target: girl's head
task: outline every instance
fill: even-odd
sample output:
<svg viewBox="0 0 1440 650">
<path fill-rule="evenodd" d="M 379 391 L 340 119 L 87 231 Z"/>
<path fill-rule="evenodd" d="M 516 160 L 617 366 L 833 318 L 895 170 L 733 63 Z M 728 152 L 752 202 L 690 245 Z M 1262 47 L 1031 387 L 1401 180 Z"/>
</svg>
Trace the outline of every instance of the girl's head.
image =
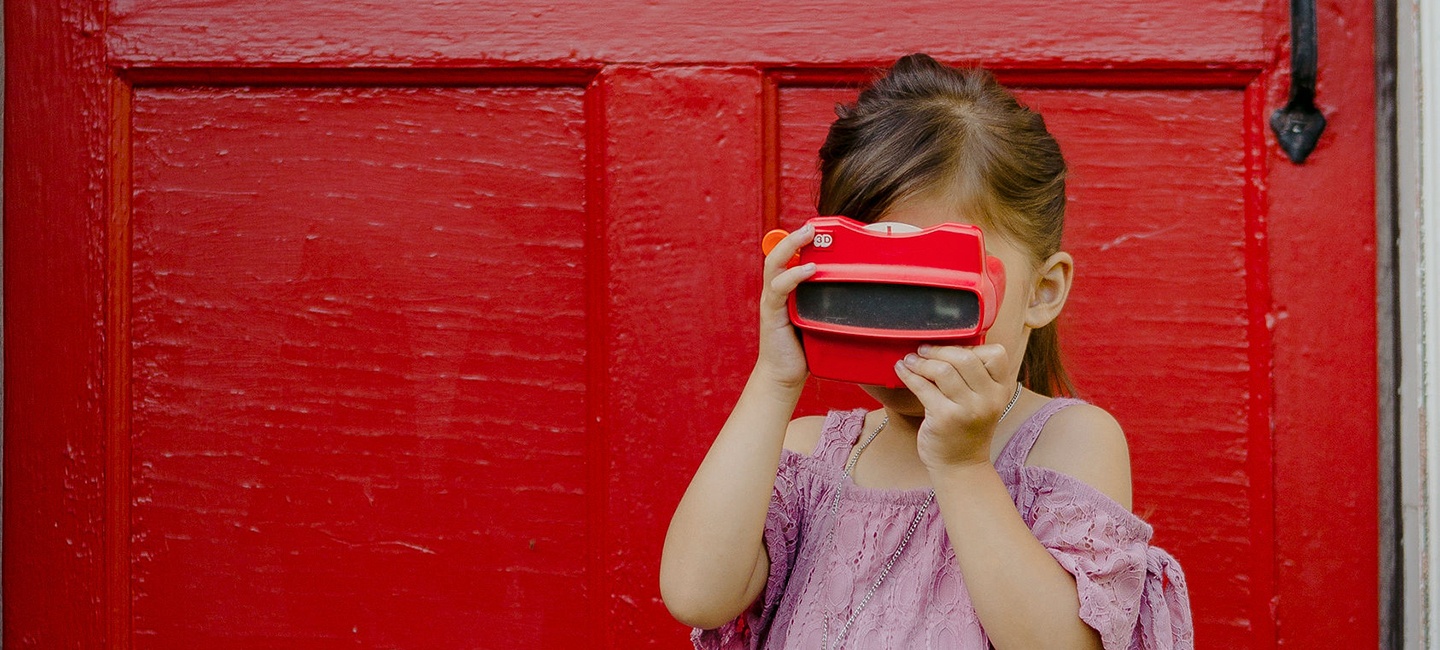
<svg viewBox="0 0 1440 650">
<path fill-rule="evenodd" d="M 855 104 L 840 107 L 820 152 L 821 184 L 817 207 L 820 214 L 845 216 L 861 221 L 896 220 L 927 226 L 916 221 L 955 221 L 976 224 L 986 232 L 987 247 L 1006 262 L 1007 291 L 1000 315 L 987 340 L 1004 344 L 1014 359 L 1023 347 L 1018 376 L 1030 389 L 1049 395 L 1074 392 L 1060 359 L 1055 319 L 1064 303 L 1070 285 L 1072 262 L 1060 249 L 1064 217 L 1066 165 L 1059 148 L 1040 115 L 1023 106 L 985 70 L 946 67 L 925 54 L 912 54 L 898 60 L 886 75 L 861 92 Z"/>
</svg>

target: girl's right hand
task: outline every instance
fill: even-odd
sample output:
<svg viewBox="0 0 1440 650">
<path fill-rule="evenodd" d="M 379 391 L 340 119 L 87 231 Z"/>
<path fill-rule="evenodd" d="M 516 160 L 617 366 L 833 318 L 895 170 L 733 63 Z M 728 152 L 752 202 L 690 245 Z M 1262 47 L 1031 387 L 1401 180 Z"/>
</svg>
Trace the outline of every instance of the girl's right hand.
<svg viewBox="0 0 1440 650">
<path fill-rule="evenodd" d="M 760 317 L 759 356 L 756 369 L 783 387 L 796 388 L 802 386 L 808 375 L 808 368 L 800 342 L 788 315 L 788 297 L 800 283 L 813 275 L 815 271 L 814 263 L 787 268 L 787 263 L 804 246 L 814 239 L 814 225 L 807 224 L 780 241 L 765 257 L 763 276 L 764 280 L 760 301 Z"/>
</svg>

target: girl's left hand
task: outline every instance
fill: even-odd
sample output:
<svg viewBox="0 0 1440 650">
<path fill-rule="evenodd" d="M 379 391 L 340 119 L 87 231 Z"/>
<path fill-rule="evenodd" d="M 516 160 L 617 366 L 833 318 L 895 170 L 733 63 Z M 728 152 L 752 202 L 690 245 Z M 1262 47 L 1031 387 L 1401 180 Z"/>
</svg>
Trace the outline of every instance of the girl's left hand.
<svg viewBox="0 0 1440 650">
<path fill-rule="evenodd" d="M 1007 377 L 1008 355 L 1002 345 L 990 344 L 974 347 L 942 346 L 921 346 L 917 353 L 906 356 L 896 367 L 899 378 L 916 396 L 924 407 L 925 414 L 917 438 L 919 455 L 926 466 L 932 470 L 954 466 L 991 463 L 991 442 L 998 422 L 1014 391 L 1013 379 Z"/>
</svg>

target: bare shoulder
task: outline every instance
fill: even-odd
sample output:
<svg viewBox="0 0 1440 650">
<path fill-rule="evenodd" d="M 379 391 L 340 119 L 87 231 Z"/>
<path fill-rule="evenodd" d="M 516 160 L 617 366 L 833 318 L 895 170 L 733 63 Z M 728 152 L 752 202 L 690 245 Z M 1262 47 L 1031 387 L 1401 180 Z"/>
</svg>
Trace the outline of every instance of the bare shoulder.
<svg viewBox="0 0 1440 650">
<path fill-rule="evenodd" d="M 791 421 L 787 427 L 786 433 L 783 444 L 784 448 L 803 455 L 811 455 L 818 444 L 825 420 L 825 416 L 804 416 Z"/>
<path fill-rule="evenodd" d="M 1119 423 L 1104 409 L 1088 404 L 1077 404 L 1058 411 L 1046 424 L 1026 461 L 1027 465 L 1049 468 L 1074 477 L 1104 493 L 1128 509 L 1132 506 L 1132 490 L 1128 446 Z"/>
</svg>

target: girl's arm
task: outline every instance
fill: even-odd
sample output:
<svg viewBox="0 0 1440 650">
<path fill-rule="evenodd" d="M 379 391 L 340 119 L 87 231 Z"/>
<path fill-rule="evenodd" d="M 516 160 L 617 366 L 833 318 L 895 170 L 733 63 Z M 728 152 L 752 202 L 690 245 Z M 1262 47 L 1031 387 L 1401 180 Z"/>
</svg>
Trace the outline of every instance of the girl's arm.
<svg viewBox="0 0 1440 650">
<path fill-rule="evenodd" d="M 757 362 L 736 405 L 695 474 L 672 519 L 663 548 L 660 575 L 661 595 L 672 614 L 683 623 L 702 628 L 715 628 L 735 618 L 757 599 L 767 580 L 770 562 L 763 545 L 764 528 L 787 428 L 808 373 L 801 347 L 786 312 L 788 295 L 814 272 L 814 264 L 787 268 L 787 261 L 813 237 L 813 227 L 808 225 L 783 239 L 766 257 L 760 307 L 759 353 Z"/>
<path fill-rule="evenodd" d="M 1006 366 L 1004 350 L 997 345 L 977 348 L 935 348 L 903 361 L 896 371 L 927 409 L 916 441 L 935 488 L 937 501 L 966 586 L 984 629 L 998 650 L 1017 648 L 1101 648 L 1099 633 L 1080 619 L 1076 579 L 1058 564 L 1021 518 L 1010 495 L 989 458 L 994 428 L 1015 384 L 996 378 Z M 1100 409 L 1085 409 L 1079 417 L 1067 417 L 1073 435 L 1066 437 L 1075 465 L 1085 464 L 1080 478 L 1109 493 L 1125 483 L 1123 498 L 1128 501 L 1128 459 L 1119 427 Z M 1080 442 L 1098 443 L 1081 447 Z"/>
<path fill-rule="evenodd" d="M 994 647 L 1000 650 L 1015 648 L 1102 648 L 1099 633 L 1080 619 L 1076 579 L 1059 565 L 1022 520 L 1006 488 L 992 465 L 976 464 L 931 472 L 937 494 L 936 499 L 976 612 Z"/>
<path fill-rule="evenodd" d="M 799 387 L 776 386 L 757 369 L 750 377 L 740 399 L 695 474 L 672 519 L 664 545 L 660 571 L 661 596 L 672 614 L 681 622 L 698 628 L 715 628 L 734 619 L 758 597 L 768 578 L 769 560 L 763 545 L 764 528 L 787 424 L 799 397 Z"/>
</svg>

